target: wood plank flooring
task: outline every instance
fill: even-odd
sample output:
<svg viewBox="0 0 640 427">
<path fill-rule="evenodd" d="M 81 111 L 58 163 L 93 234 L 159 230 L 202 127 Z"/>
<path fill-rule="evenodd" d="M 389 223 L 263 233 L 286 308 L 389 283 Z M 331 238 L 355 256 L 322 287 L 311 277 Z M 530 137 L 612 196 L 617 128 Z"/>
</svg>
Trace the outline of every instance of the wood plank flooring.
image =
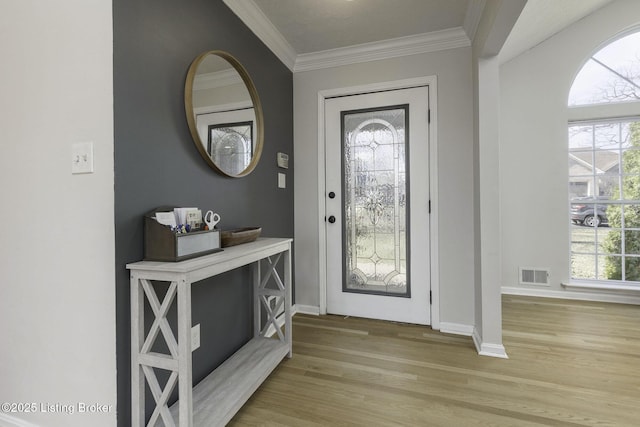
<svg viewBox="0 0 640 427">
<path fill-rule="evenodd" d="M 294 358 L 283 361 L 229 424 L 233 426 L 545 426 L 640 426 L 640 306 L 560 300 L 515 296 L 503 296 L 503 341 L 509 356 L 508 360 L 479 356 L 470 337 L 442 334 L 427 327 L 337 316 L 316 316 L 296 315 L 294 319 Z"/>
</svg>

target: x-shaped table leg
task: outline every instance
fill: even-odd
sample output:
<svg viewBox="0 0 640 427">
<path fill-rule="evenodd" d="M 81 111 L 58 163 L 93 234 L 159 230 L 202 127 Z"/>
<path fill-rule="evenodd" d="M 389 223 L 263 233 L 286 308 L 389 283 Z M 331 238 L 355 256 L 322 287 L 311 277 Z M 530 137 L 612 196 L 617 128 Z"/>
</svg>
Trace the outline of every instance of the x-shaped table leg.
<svg viewBox="0 0 640 427">
<path fill-rule="evenodd" d="M 177 371 L 172 372 L 165 386 L 164 390 L 162 390 L 157 380 L 155 373 L 151 367 L 147 366 L 142 366 L 143 371 L 148 383 L 156 404 L 156 406 L 151 416 L 147 425 L 154 427 L 159 417 L 161 417 L 166 427 L 176 427 L 168 408 L 167 402 L 171 393 L 177 383 L 178 375 Z"/>
<path fill-rule="evenodd" d="M 156 293 L 150 281 L 142 279 L 140 281 L 155 316 L 155 318 L 148 335 L 141 349 L 142 354 L 148 353 L 155 341 L 160 330 L 161 330 L 172 357 L 177 359 L 178 355 L 178 345 L 166 317 L 169 309 L 176 295 L 177 287 L 176 281 L 171 283 L 162 303 L 160 303 Z"/>
</svg>

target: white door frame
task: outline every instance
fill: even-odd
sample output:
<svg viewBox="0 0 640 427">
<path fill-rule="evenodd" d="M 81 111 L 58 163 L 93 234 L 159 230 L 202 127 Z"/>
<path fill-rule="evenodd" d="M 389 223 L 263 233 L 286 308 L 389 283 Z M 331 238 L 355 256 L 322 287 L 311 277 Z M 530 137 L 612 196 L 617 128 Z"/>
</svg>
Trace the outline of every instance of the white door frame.
<svg viewBox="0 0 640 427">
<path fill-rule="evenodd" d="M 438 227 L 439 207 L 438 199 L 437 124 L 437 76 L 426 76 L 416 78 L 356 86 L 323 90 L 318 92 L 318 229 L 319 255 L 319 314 L 327 314 L 327 269 L 325 219 L 326 206 L 325 159 L 325 99 L 333 97 L 360 94 L 379 91 L 402 89 L 418 86 L 429 86 L 429 104 L 430 114 L 429 137 L 430 144 L 429 151 L 430 198 L 431 202 L 430 229 L 430 272 L 432 304 L 431 309 L 431 327 L 435 330 L 440 330 L 439 281 Z"/>
</svg>

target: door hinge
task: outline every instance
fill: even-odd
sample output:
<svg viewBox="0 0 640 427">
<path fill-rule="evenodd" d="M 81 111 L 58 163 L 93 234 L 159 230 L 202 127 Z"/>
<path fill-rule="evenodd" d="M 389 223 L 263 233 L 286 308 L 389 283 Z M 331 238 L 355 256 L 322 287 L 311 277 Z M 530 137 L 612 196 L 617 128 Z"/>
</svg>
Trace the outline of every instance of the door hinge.
<svg viewBox="0 0 640 427">
<path fill-rule="evenodd" d="M 432 211 L 431 204 L 431 200 L 429 200 L 428 205 L 428 213 L 431 214 L 431 209 Z"/>
<path fill-rule="evenodd" d="M 432 291 L 429 291 L 430 306 L 431 304 L 432 306 Z"/>
<path fill-rule="evenodd" d="M 428 122 L 430 125 L 431 121 L 431 111 L 429 108 L 428 113 Z"/>
</svg>

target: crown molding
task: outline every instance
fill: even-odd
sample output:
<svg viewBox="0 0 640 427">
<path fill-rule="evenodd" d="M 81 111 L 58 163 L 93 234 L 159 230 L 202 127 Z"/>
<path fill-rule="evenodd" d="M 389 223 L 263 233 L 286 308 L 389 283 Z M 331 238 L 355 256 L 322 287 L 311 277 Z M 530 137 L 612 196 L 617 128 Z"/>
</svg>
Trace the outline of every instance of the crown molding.
<svg viewBox="0 0 640 427">
<path fill-rule="evenodd" d="M 211 89 L 230 86 L 236 84 L 243 83 L 243 80 L 235 69 L 230 69 L 228 70 L 209 73 L 199 74 L 195 76 L 193 84 L 193 90 L 200 90 Z"/>
<path fill-rule="evenodd" d="M 222 0 L 247 26 L 292 72 L 296 61 L 297 54 L 293 48 L 261 10 L 252 0 Z"/>
<path fill-rule="evenodd" d="M 427 33 L 346 47 L 298 55 L 292 47 L 257 5 L 251 0 L 222 0 L 292 72 L 308 71 L 365 62 L 471 46 L 472 38 L 468 36 L 467 26 L 475 33 L 486 0 L 472 0 L 467 11 L 464 29 L 460 27 Z"/>
<path fill-rule="evenodd" d="M 471 42 L 474 40 L 482 15 L 484 8 L 486 4 L 486 0 L 471 0 L 468 5 L 463 25 L 463 28 Z"/>
<path fill-rule="evenodd" d="M 295 63 L 294 72 L 300 72 L 346 65 L 418 54 L 470 46 L 471 42 L 464 30 L 460 27 L 439 31 L 369 43 L 305 54 L 298 55 Z"/>
</svg>

